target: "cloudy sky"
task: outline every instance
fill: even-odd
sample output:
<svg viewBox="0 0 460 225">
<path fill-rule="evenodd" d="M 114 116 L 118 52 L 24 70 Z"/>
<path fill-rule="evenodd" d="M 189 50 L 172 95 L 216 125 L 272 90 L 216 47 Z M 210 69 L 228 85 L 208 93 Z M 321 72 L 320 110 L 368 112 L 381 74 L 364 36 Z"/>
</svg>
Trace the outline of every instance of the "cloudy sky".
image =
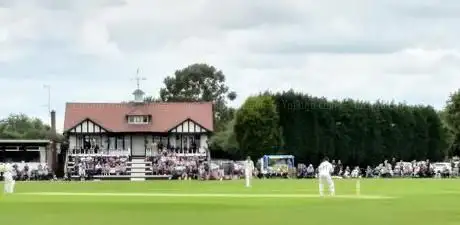
<svg viewBox="0 0 460 225">
<path fill-rule="evenodd" d="M 249 95 L 269 89 L 276 91 L 290 88 L 329 98 L 355 98 L 369 100 L 379 99 L 401 101 L 413 104 L 430 104 L 441 109 L 450 93 L 460 87 L 460 1 L 456 0 L 285 0 L 281 1 L 261 0 L 167 0 L 0 0 L 0 117 L 20 112 L 47 120 L 47 91 L 42 85 L 51 85 L 51 104 L 58 112 L 58 128 L 62 128 L 65 102 L 113 102 L 132 99 L 131 93 L 135 87 L 134 77 L 137 67 L 141 67 L 141 75 L 148 79 L 141 86 L 147 93 L 156 96 L 164 78 L 178 69 L 196 62 L 213 64 L 226 74 L 229 86 L 239 94 L 239 99 L 233 104 L 238 105 Z"/>
</svg>

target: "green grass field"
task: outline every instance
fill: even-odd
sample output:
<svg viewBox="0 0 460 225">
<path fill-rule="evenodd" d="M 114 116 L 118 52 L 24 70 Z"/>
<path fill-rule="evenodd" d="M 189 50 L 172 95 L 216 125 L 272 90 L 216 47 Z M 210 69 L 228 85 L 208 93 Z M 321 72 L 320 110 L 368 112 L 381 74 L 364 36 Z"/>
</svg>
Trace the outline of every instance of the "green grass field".
<svg viewBox="0 0 460 225">
<path fill-rule="evenodd" d="M 15 194 L 0 197 L 0 220 L 2 224 L 65 225 L 80 225 L 105 224 L 109 225 L 154 224 L 173 225 L 177 224 L 198 225 L 217 224 L 222 225 L 265 224 L 310 224 L 371 225 L 389 224 L 394 225 L 405 224 L 429 225 L 440 224 L 445 225 L 460 224 L 460 180 L 396 180 L 373 179 L 361 181 L 361 197 L 355 195 L 356 180 L 336 180 L 337 197 L 321 198 L 317 196 L 317 184 L 315 180 L 255 180 L 252 188 L 248 189 L 244 187 L 243 181 L 204 182 L 196 181 L 97 182 L 27 182 L 17 183 Z"/>
</svg>

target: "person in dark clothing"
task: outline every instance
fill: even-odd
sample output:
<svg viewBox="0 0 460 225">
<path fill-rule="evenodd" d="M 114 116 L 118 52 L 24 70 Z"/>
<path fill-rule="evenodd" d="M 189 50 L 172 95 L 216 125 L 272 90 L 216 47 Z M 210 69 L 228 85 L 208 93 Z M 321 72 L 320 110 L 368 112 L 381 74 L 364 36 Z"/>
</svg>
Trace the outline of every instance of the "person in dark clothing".
<svg viewBox="0 0 460 225">
<path fill-rule="evenodd" d="M 392 170 L 394 170 L 397 163 L 396 158 L 393 157 L 391 161 Z"/>
</svg>

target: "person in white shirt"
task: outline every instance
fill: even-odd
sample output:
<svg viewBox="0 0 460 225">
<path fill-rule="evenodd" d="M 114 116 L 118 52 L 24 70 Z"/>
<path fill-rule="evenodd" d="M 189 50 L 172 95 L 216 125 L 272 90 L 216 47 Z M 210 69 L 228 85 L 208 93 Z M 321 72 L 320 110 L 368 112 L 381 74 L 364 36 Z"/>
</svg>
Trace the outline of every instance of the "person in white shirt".
<svg viewBox="0 0 460 225">
<path fill-rule="evenodd" d="M 3 171 L 4 183 L 4 193 L 9 194 L 13 193 L 14 192 L 15 180 L 14 181 L 13 176 L 12 172 L 13 168 L 8 164 L 5 164 L 2 170 Z"/>
<path fill-rule="evenodd" d="M 360 170 L 358 166 L 356 166 L 351 173 L 351 177 L 354 178 L 358 178 Z"/>
<path fill-rule="evenodd" d="M 246 161 L 245 164 L 245 175 L 246 187 L 251 187 L 252 173 L 253 175 L 254 168 L 254 164 L 250 157 L 248 156 Z"/>
<path fill-rule="evenodd" d="M 86 177 L 86 167 L 85 163 L 81 162 L 80 164 L 79 162 L 78 169 L 78 173 L 81 181 L 83 181 Z"/>
<path fill-rule="evenodd" d="M 331 175 L 333 171 L 333 166 L 330 162 L 329 164 L 329 160 L 326 156 L 323 161 L 319 166 L 318 168 L 319 188 L 320 196 L 324 196 L 324 182 L 328 183 L 330 194 L 331 196 L 335 195 L 335 190 L 334 183 L 332 179 Z"/>
</svg>

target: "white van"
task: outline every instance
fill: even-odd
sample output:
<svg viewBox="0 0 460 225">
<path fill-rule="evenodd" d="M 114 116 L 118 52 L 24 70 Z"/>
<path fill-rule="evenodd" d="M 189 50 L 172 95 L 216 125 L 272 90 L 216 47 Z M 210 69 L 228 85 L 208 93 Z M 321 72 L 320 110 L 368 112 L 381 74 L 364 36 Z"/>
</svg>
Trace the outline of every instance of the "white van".
<svg viewBox="0 0 460 225">
<path fill-rule="evenodd" d="M 449 172 L 450 175 L 452 172 L 452 168 L 451 163 L 445 162 L 435 162 L 437 163 L 432 163 L 431 165 L 435 173 L 440 172 L 442 173 L 446 168 Z"/>
</svg>

